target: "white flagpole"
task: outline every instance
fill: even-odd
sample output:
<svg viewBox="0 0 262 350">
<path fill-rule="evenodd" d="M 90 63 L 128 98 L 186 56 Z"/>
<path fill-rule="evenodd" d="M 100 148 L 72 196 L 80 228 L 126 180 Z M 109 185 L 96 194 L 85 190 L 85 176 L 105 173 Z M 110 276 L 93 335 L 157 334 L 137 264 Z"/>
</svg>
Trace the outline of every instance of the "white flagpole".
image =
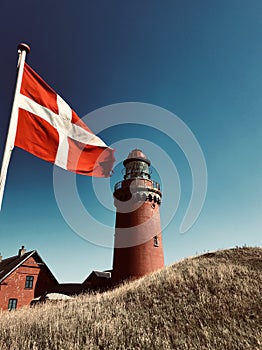
<svg viewBox="0 0 262 350">
<path fill-rule="evenodd" d="M 23 73 L 26 54 L 30 52 L 30 47 L 26 44 L 22 43 L 18 45 L 18 49 L 19 57 L 17 66 L 18 70 L 16 86 L 15 90 L 13 104 L 10 119 L 8 133 L 3 157 L 1 170 L 0 177 L 0 211 L 1 209 L 2 203 L 5 185 L 7 173 L 12 151 L 14 147 L 14 145 L 18 120 L 18 101 L 21 88 L 22 80 Z"/>
</svg>

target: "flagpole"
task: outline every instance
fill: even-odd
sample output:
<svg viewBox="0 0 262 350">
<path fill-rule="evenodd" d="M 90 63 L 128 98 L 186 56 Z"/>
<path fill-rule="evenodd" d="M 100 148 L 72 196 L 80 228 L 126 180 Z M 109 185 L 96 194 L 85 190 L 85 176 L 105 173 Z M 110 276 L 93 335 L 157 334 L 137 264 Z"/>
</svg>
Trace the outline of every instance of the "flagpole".
<svg viewBox="0 0 262 350">
<path fill-rule="evenodd" d="M 8 168 L 12 152 L 14 145 L 16 134 L 18 119 L 18 101 L 21 88 L 24 66 L 25 61 L 26 57 L 26 54 L 30 52 L 30 47 L 24 43 L 20 43 L 18 46 L 18 51 L 19 55 L 17 67 L 18 68 L 17 79 L 12 109 L 10 119 L 8 132 L 6 142 L 2 163 L 0 175 L 0 209 L 1 211 L 3 197 Z"/>
</svg>

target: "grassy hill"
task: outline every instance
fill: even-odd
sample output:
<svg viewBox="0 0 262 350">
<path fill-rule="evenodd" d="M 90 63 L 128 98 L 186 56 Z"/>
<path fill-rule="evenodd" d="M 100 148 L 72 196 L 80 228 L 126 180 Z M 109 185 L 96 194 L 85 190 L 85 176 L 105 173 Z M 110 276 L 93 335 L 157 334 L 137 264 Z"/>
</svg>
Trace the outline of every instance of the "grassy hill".
<svg viewBox="0 0 262 350">
<path fill-rule="evenodd" d="M 110 292 L 93 295 L 84 295 L 68 302 L 61 302 L 55 305 L 46 304 L 40 307 L 26 308 L 13 312 L 0 312 L 0 349 L 38 350 L 67 349 L 134 349 L 219 350 L 262 350 L 262 248 L 236 248 L 202 255 L 197 257 L 186 259 L 151 275 L 124 285 Z"/>
</svg>

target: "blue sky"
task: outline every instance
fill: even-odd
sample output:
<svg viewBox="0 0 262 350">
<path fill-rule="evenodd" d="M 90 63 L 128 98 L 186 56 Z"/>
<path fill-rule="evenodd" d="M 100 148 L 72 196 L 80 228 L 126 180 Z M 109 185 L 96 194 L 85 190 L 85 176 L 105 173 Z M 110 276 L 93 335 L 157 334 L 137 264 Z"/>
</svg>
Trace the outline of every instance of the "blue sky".
<svg viewBox="0 0 262 350">
<path fill-rule="evenodd" d="M 133 147 L 145 147 L 147 141 L 152 143 L 152 153 L 149 145 L 146 153 L 149 159 L 155 158 L 153 176 L 163 184 L 163 205 L 161 209 L 163 219 L 168 208 L 175 206 L 168 192 L 178 193 L 177 183 L 166 185 L 165 179 L 174 177 L 167 170 L 164 158 L 159 163 L 153 146 L 159 146 L 170 158 L 178 172 L 181 185 L 181 199 L 173 219 L 163 231 L 165 262 L 170 264 L 184 257 L 210 250 L 245 245 L 262 245 L 261 230 L 262 191 L 261 187 L 262 169 L 261 157 L 262 141 L 262 71 L 261 67 L 262 47 L 262 1 L 225 0 L 215 1 L 131 1 L 80 1 L 76 3 L 69 1 L 22 2 L 12 1 L 1 5 L 0 20 L 2 50 L 0 70 L 0 153 L 3 153 L 15 85 L 17 56 L 16 48 L 18 43 L 26 42 L 32 47 L 26 61 L 83 117 L 99 108 L 113 104 L 129 102 L 141 102 L 161 107 L 178 116 L 191 130 L 200 144 L 206 161 L 208 174 L 208 187 L 206 200 L 199 218 L 191 229 L 181 236 L 179 227 L 187 209 L 192 189 L 191 171 L 185 156 L 175 142 L 162 133 L 147 126 L 126 124 L 123 115 L 123 123 L 101 131 L 99 135 L 109 145 L 117 143 L 115 175 L 109 180 L 101 179 L 112 186 L 121 179 L 122 160 Z M 112 267 L 112 249 L 93 244 L 82 238 L 69 227 L 60 211 L 55 198 L 53 186 L 53 166 L 19 149 L 15 149 L 11 160 L 2 210 L 0 214 L 0 251 L 4 257 L 14 255 L 22 244 L 29 250 L 37 250 L 60 282 L 80 282 L 94 269 L 107 269 Z M 101 231 L 106 223 L 113 239 L 115 214 L 112 209 L 104 208 L 94 194 L 92 178 L 77 175 L 78 190 L 87 212 L 91 213 L 101 225 Z M 89 126 L 96 130 L 96 118 L 90 118 Z M 105 196 L 109 202 L 112 196 L 107 190 Z M 87 231 L 93 229 L 87 221 Z"/>
</svg>

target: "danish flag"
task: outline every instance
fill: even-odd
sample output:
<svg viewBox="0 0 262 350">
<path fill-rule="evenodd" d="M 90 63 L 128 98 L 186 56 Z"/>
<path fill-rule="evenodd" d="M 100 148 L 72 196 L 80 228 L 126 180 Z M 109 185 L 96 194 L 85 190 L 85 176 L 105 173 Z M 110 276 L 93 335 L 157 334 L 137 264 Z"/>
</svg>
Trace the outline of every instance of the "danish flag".
<svg viewBox="0 0 262 350">
<path fill-rule="evenodd" d="M 92 132 L 70 107 L 39 75 L 25 62 L 21 87 L 18 99 L 18 121 L 15 141 L 15 145 L 29 152 L 38 157 L 70 171 L 80 174 L 101 177 L 109 177 L 115 160 L 114 155 L 114 149 L 109 147 L 98 137 Z"/>
</svg>

